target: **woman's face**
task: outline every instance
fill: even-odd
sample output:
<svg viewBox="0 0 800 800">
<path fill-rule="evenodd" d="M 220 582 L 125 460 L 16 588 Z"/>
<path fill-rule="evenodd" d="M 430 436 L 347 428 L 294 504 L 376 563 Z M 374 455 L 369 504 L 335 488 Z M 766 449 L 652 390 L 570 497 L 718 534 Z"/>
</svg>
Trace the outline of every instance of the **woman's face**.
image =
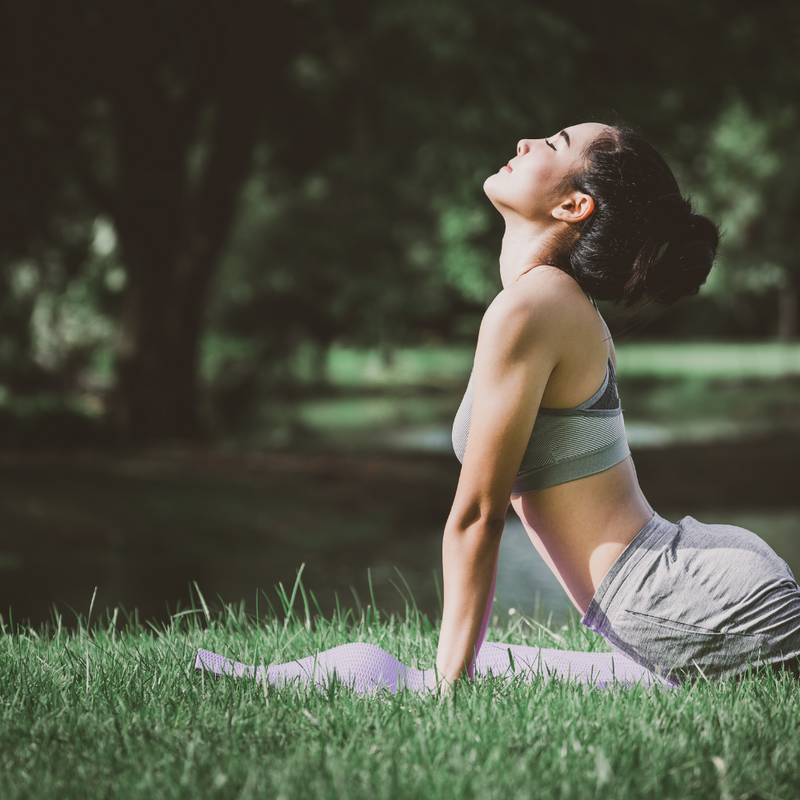
<svg viewBox="0 0 800 800">
<path fill-rule="evenodd" d="M 517 147 L 517 155 L 484 182 L 484 191 L 500 212 L 511 211 L 531 221 L 547 221 L 552 219 L 551 212 L 561 199 L 554 194 L 555 190 L 576 167 L 585 146 L 608 127 L 598 123 L 584 123 L 566 128 L 552 136 L 542 139 L 521 139 Z"/>
</svg>

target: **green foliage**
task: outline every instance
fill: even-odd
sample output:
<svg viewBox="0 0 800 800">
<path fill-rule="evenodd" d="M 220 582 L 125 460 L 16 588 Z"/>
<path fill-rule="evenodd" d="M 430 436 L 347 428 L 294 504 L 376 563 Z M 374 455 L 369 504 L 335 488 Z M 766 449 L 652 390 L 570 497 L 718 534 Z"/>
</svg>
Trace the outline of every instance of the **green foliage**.
<svg viewBox="0 0 800 800">
<path fill-rule="evenodd" d="M 777 292 L 788 287 L 795 259 L 786 259 L 783 248 L 765 240 L 763 230 L 765 226 L 772 228 L 774 234 L 783 238 L 793 238 L 793 232 L 787 229 L 775 230 L 771 222 L 786 219 L 786 210 L 776 203 L 775 182 L 793 184 L 793 160 L 775 144 L 780 128 L 789 125 L 793 128 L 794 111 L 785 111 L 776 119 L 759 116 L 739 99 L 723 109 L 718 118 L 704 131 L 684 131 L 683 146 L 694 151 L 688 162 L 680 165 L 684 184 L 694 196 L 698 207 L 721 221 L 723 237 L 719 266 L 712 274 L 708 287 L 724 303 L 748 303 L 748 296 Z"/>
<path fill-rule="evenodd" d="M 605 691 L 559 682 L 484 680 L 464 685 L 444 701 L 407 692 L 360 697 L 339 685 L 324 693 L 308 687 L 277 689 L 250 680 L 220 679 L 193 672 L 193 657 L 198 646 L 222 652 L 248 663 L 267 663 L 303 656 L 347 641 L 368 641 L 384 647 L 412 665 L 430 666 L 435 653 L 436 627 L 409 606 L 405 619 L 387 618 L 368 606 L 359 616 L 339 615 L 327 620 L 313 616 L 313 599 L 297 588 L 278 593 L 285 610 L 300 606 L 282 622 L 273 616 L 249 619 L 233 606 L 212 613 L 201 596 L 196 608 L 176 614 L 165 628 L 150 628 L 132 620 L 121 624 L 119 613 L 98 624 L 79 619 L 77 630 L 67 631 L 58 615 L 50 631 L 16 630 L 9 623 L 0 637 L 0 792 L 4 798 L 151 797 L 470 798 L 474 797 L 661 798 L 753 797 L 794 798 L 800 773 L 800 739 L 795 721 L 800 710 L 798 683 L 769 674 L 737 683 L 703 683 L 673 691 L 643 689 Z M 519 622 L 515 629 L 490 633 L 519 643 L 577 647 L 591 645 L 572 623 L 563 638 Z"/>
<path fill-rule="evenodd" d="M 482 207 L 461 207 L 453 205 L 447 208 L 441 213 L 439 221 L 440 236 L 442 243 L 442 264 L 447 280 L 465 296 L 486 305 L 500 289 L 496 266 L 497 262 L 476 239 L 489 229 L 488 211 Z"/>
<path fill-rule="evenodd" d="M 110 365 L 120 298 L 127 277 L 116 251 L 113 228 L 101 217 L 87 230 L 79 229 L 84 239 L 79 263 L 70 263 L 65 252 L 57 247 L 43 246 L 38 257 L 7 261 L 0 273 L 0 283 L 4 282 L 6 291 L 0 300 L 0 443 L 5 446 L 66 446 L 104 440 L 109 432 L 101 419 L 105 412 L 104 398 L 114 382 Z"/>
<path fill-rule="evenodd" d="M 517 0 L 501 4 L 470 0 L 323 0 L 313 3 L 285 3 L 266 13 L 259 3 L 244 3 L 239 11 L 272 20 L 263 42 L 232 10 L 220 16 L 215 4 L 96 7 L 84 17 L 65 4 L 39 28 L 26 3 L 2 19 L 13 47 L 0 69 L 0 131 L 9 145 L 0 155 L 0 232 L 3 268 L 0 278 L 0 382 L 13 394 L 35 384 L 73 395 L 87 364 L 101 364 L 104 386 L 114 383 L 115 397 L 135 393 L 108 372 L 114 350 L 120 355 L 151 325 L 150 356 L 140 355 L 140 368 L 171 351 L 169 311 L 197 303 L 204 343 L 199 358 L 209 391 L 208 414 L 223 430 L 253 416 L 265 398 L 294 381 L 298 357 L 322 384 L 332 343 L 380 347 L 388 360 L 398 345 L 474 336 L 481 308 L 499 287 L 495 264 L 502 225 L 481 194 L 483 180 L 507 160 L 520 136 L 541 136 L 586 117 L 627 119 L 664 150 L 699 206 L 720 218 L 725 231 L 719 269 L 711 276 L 707 303 L 650 329 L 653 334 L 791 335 L 797 326 L 798 243 L 793 221 L 800 212 L 800 157 L 794 144 L 797 115 L 791 103 L 800 81 L 792 50 L 800 24 L 797 8 L 783 2 L 757 7 L 697 2 L 690 11 L 664 0 L 562 8 Z M 68 65 L 63 69 L 25 69 L 32 43 Z M 102 255 L 96 249 L 97 230 L 110 225 L 125 246 Z M 196 347 L 175 348 L 168 359 L 195 358 Z M 21 293 L 13 286 L 35 273 L 35 290 Z M 163 369 L 161 377 L 181 373 L 190 385 L 192 371 Z M 140 44 L 128 52 L 131 25 Z M 127 84 L 129 66 L 142 78 Z"/>
</svg>

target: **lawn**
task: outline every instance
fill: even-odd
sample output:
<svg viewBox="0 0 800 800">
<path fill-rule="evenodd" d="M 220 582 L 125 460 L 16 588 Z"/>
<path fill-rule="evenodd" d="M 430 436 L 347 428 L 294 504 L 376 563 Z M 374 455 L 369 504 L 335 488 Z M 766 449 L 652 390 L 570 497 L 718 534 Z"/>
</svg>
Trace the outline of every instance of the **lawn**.
<svg viewBox="0 0 800 800">
<path fill-rule="evenodd" d="M 693 431 L 720 439 L 800 428 L 800 345 L 772 342 L 623 342 L 617 346 L 618 380 L 627 422 L 657 423 L 672 441 L 684 434 L 691 440 Z M 300 428 L 308 431 L 312 442 L 323 441 L 340 448 L 393 445 L 418 439 L 417 433 L 433 434 L 435 447 L 447 447 L 446 431 L 461 400 L 472 364 L 474 348 L 462 346 L 432 346 L 398 349 L 388 362 L 377 352 L 333 347 L 328 360 L 329 391 L 321 395 L 313 392 L 288 404 L 277 401 L 264 407 L 263 421 L 268 429 L 279 420 L 293 419 Z"/>
<path fill-rule="evenodd" d="M 559 682 L 478 680 L 444 701 L 409 693 L 358 697 L 343 686 L 327 692 L 301 687 L 277 689 L 250 681 L 196 674 L 191 665 L 200 646 L 250 664 L 278 663 L 351 641 L 376 643 L 416 668 L 433 665 L 438 624 L 409 606 L 403 616 L 376 614 L 370 606 L 321 615 L 298 590 L 295 614 L 271 613 L 262 594 L 255 608 L 252 586 L 270 586 L 265 569 L 290 547 L 305 546 L 302 556 L 344 590 L 332 552 L 367 552 L 372 537 L 402 553 L 421 552 L 446 515 L 458 467 L 452 458 L 384 453 L 299 452 L 295 453 L 188 453 L 184 456 L 7 454 L 0 462 L 0 596 L 5 596 L 0 617 L 0 798 L 350 798 L 718 798 L 722 800 L 768 800 L 800 797 L 800 684 L 771 674 L 738 683 L 701 683 L 674 691 L 635 689 L 610 691 Z M 645 491 L 654 505 L 700 516 L 710 507 L 727 513 L 782 512 L 789 531 L 796 518 L 800 348 L 774 345 L 642 345 L 619 347 L 620 383 L 628 419 L 769 419 L 779 431 L 751 440 L 691 443 L 637 451 L 636 462 Z M 440 423 L 451 416 L 469 370 L 471 351 L 399 352 L 390 367 L 370 354 L 332 353 L 330 395 L 306 400 L 301 411 L 310 429 L 343 429 L 349 439 L 360 424 L 373 448 L 373 431 L 384 425 Z M 489 629 L 489 640 L 586 650 L 604 649 L 604 642 L 571 620 L 565 629 L 547 630 L 518 614 L 510 625 Z M 161 608 L 173 585 L 197 578 L 238 604 L 210 612 L 200 599 L 166 623 L 148 623 L 147 596 Z M 57 617 L 49 627 L 19 627 L 14 620 L 35 612 L 34 601 L 69 597 L 66 580 L 86 599 L 100 585 L 91 621 Z M 113 609 L 118 600 L 145 609 L 132 619 Z"/>
<path fill-rule="evenodd" d="M 195 673 L 191 664 L 199 646 L 251 663 L 279 662 L 354 640 L 380 645 L 415 667 L 432 665 L 437 627 L 409 606 L 404 619 L 377 614 L 369 606 L 357 616 L 345 611 L 326 620 L 309 612 L 310 599 L 284 621 L 271 616 L 249 617 L 233 607 L 210 613 L 203 602 L 159 628 L 108 620 L 67 631 L 57 622 L 47 631 L 5 629 L 0 640 L 0 798 L 262 798 L 609 798 L 796 798 L 800 787 L 800 686 L 792 680 L 769 675 L 736 683 L 703 683 L 672 691 L 642 688 L 603 690 L 555 681 L 526 683 L 487 679 L 463 686 L 445 701 L 406 692 L 360 697 L 340 685 L 324 692 L 304 687 L 276 689 L 247 679 L 217 678 Z M 601 649 L 604 643 L 572 621 L 565 629 L 550 632 L 519 618 L 506 630 L 490 629 L 490 639 L 582 649 Z"/>
<path fill-rule="evenodd" d="M 669 341 L 647 342 L 617 342 L 616 350 L 621 370 L 631 377 L 684 378 L 694 377 L 740 379 L 770 379 L 800 375 L 800 344 L 772 342 L 717 342 L 711 341 L 679 342 Z M 461 381 L 471 368 L 474 350 L 472 346 L 433 346 L 397 349 L 388 362 L 376 351 L 334 347 L 329 354 L 328 371 L 331 382 L 338 386 L 403 386 Z"/>
</svg>

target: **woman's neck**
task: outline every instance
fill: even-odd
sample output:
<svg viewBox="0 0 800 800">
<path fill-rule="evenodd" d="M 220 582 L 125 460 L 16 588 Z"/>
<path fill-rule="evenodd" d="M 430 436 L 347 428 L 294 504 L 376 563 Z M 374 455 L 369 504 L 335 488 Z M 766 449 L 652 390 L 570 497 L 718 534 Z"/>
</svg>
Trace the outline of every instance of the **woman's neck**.
<svg viewBox="0 0 800 800">
<path fill-rule="evenodd" d="M 503 287 L 507 288 L 532 269 L 547 263 L 550 242 L 553 235 L 552 225 L 544 226 L 525 220 L 521 221 L 506 219 L 506 229 L 503 237 L 499 261 L 500 265 L 500 274 Z"/>
</svg>

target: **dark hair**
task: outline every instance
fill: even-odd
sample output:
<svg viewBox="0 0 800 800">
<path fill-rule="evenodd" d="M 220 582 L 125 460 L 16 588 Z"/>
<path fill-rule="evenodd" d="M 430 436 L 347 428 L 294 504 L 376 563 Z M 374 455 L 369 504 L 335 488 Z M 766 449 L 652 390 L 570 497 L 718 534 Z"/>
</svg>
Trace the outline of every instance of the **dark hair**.
<svg viewBox="0 0 800 800">
<path fill-rule="evenodd" d="M 585 291 L 597 299 L 623 301 L 628 305 L 649 302 L 668 304 L 697 293 L 709 274 L 719 241 L 719 229 L 710 218 L 693 213 L 690 202 L 682 197 L 674 175 L 660 154 L 638 135 L 626 129 L 610 128 L 584 147 L 582 166 L 567 178 L 561 188 L 576 190 L 591 196 L 595 203 L 594 211 L 582 224 L 572 226 L 557 242 L 553 263 L 573 277 Z"/>
</svg>

